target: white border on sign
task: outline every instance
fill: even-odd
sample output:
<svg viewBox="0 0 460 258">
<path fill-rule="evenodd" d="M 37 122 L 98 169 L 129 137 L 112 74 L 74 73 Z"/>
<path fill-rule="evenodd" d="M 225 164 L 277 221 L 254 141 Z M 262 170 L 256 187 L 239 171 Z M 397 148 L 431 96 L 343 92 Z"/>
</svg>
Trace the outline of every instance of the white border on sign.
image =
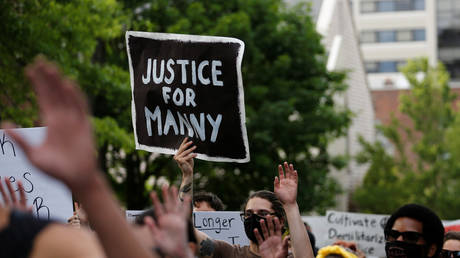
<svg viewBox="0 0 460 258">
<path fill-rule="evenodd" d="M 132 112 L 132 120 L 133 124 L 136 148 L 147 151 L 173 155 L 178 151 L 176 149 L 146 146 L 148 145 L 139 144 L 136 128 L 136 113 L 134 99 L 134 74 L 129 46 L 129 36 L 141 37 L 146 38 L 160 40 L 175 40 L 185 42 L 205 42 L 228 43 L 236 43 L 241 45 L 238 51 L 236 66 L 238 81 L 239 104 L 238 102 L 240 114 L 241 124 L 240 124 L 246 155 L 246 157 L 242 159 L 235 159 L 223 157 L 213 157 L 203 154 L 197 154 L 197 158 L 210 161 L 223 162 L 230 162 L 245 163 L 250 161 L 250 157 L 248 140 L 246 126 L 243 83 L 241 69 L 242 60 L 245 46 L 244 42 L 236 38 L 212 36 L 204 36 L 180 34 L 145 32 L 135 31 L 127 31 L 125 35 L 128 58 L 129 62 L 130 80 L 132 96 L 131 106 Z"/>
</svg>

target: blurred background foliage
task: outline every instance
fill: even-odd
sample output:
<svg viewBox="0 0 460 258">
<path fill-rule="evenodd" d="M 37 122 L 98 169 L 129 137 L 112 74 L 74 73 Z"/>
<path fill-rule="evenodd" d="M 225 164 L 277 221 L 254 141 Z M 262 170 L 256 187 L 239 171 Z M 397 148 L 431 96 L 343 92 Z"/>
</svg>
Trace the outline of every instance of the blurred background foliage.
<svg viewBox="0 0 460 258">
<path fill-rule="evenodd" d="M 124 34 L 128 30 L 236 37 L 244 41 L 246 46 L 242 67 L 245 97 L 248 136 L 252 161 L 246 164 L 214 163 L 196 160 L 195 191 L 204 190 L 213 192 L 220 196 L 229 210 L 238 210 L 250 191 L 265 189 L 272 190 L 277 164 L 285 160 L 293 162 L 299 172 L 300 182 L 298 202 L 302 211 L 323 211 L 334 204 L 334 197 L 340 190 L 338 184 L 327 175 L 330 168 L 344 166 L 343 157 L 330 157 L 326 151 L 329 142 L 345 133 L 350 122 L 351 112 L 334 104 L 334 95 L 345 90 L 344 73 L 330 72 L 326 69 L 326 54 L 305 3 L 288 9 L 280 0 L 159 0 L 148 1 L 84 0 L 79 1 L 57 0 L 6 0 L 0 2 L 0 87 L 0 120 L 11 120 L 23 127 L 39 126 L 37 107 L 33 92 L 23 76 L 23 69 L 37 54 L 42 54 L 59 65 L 64 72 L 76 81 L 87 95 L 91 106 L 102 170 L 108 175 L 118 197 L 128 209 L 141 209 L 149 205 L 148 192 L 167 182 L 178 185 L 181 179 L 180 172 L 170 156 L 154 154 L 135 150 L 131 119 L 131 92 Z"/>
</svg>

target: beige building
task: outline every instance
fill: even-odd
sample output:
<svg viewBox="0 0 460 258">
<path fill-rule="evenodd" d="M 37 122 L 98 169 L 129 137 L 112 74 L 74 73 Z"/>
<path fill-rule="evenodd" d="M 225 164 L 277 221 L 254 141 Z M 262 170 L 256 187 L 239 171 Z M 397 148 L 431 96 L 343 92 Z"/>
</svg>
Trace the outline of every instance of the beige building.
<svg viewBox="0 0 460 258">
<path fill-rule="evenodd" d="M 346 137 L 337 140 L 329 146 L 329 153 L 333 155 L 345 155 L 353 157 L 362 150 L 357 138 L 361 136 L 368 141 L 373 142 L 375 137 L 374 118 L 374 110 L 370 90 L 368 86 L 365 69 L 358 38 L 356 37 L 357 33 L 354 23 L 350 3 L 348 0 L 324 0 L 318 13 L 317 22 L 317 31 L 323 35 L 323 42 L 328 52 L 328 60 L 327 67 L 329 70 L 348 71 L 348 76 L 346 81 L 348 88 L 344 94 L 335 97 L 337 102 L 351 110 L 354 114 L 353 120 Z M 332 175 L 340 182 L 344 191 L 342 195 L 337 197 L 337 205 L 336 209 L 343 210 L 348 210 L 350 195 L 353 191 L 361 182 L 367 170 L 367 166 L 358 165 L 352 158 L 346 168 L 340 171 L 333 171 Z"/>
</svg>

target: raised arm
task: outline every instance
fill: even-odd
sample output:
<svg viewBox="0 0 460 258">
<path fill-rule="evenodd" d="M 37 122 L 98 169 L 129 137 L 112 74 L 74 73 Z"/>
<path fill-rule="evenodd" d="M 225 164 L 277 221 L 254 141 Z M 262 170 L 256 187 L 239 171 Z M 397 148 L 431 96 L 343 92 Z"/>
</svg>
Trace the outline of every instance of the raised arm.
<svg viewBox="0 0 460 258">
<path fill-rule="evenodd" d="M 152 257 L 151 253 L 142 247 L 138 242 L 126 221 L 116 200 L 98 166 L 91 126 L 88 116 L 88 107 L 85 99 L 74 83 L 63 77 L 58 71 L 57 67 L 42 59 L 38 59 L 27 68 L 26 73 L 36 93 L 42 121 L 48 127 L 46 137 L 43 143 L 38 146 L 32 146 L 13 130 L 7 130 L 8 134 L 20 145 L 31 163 L 49 175 L 65 183 L 73 192 L 85 207 L 89 219 L 101 242 L 108 257 Z M 12 124 L 4 127 L 13 128 Z"/>
<path fill-rule="evenodd" d="M 181 184 L 179 190 L 179 199 L 183 201 L 185 196 L 193 197 L 193 176 L 194 160 L 193 160 L 196 156 L 196 154 L 192 152 L 196 149 L 196 146 L 192 146 L 193 142 L 188 140 L 188 137 L 185 137 L 178 150 L 178 151 L 174 157 L 174 159 L 178 165 L 182 173 L 182 179 Z"/>
<path fill-rule="evenodd" d="M 283 204 L 289 226 L 291 242 L 291 246 L 293 251 L 294 257 L 298 258 L 303 257 L 313 258 L 314 256 L 312 248 L 309 239 L 299 212 L 299 208 L 296 201 L 298 184 L 298 175 L 292 164 L 284 163 L 284 171 L 282 165 L 278 166 L 279 177 L 275 177 L 274 184 L 274 191 Z"/>
</svg>

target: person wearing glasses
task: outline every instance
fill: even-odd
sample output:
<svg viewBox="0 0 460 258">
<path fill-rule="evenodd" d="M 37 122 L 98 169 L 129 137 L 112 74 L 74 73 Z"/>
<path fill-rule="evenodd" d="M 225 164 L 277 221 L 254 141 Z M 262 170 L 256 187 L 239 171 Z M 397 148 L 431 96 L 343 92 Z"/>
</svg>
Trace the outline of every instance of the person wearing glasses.
<svg viewBox="0 0 460 258">
<path fill-rule="evenodd" d="M 279 176 L 274 179 L 274 192 L 264 190 L 256 192 L 250 195 L 242 207 L 241 217 L 244 223 L 245 232 L 250 241 L 250 245 L 246 246 L 232 245 L 224 241 L 216 240 L 210 238 L 204 233 L 195 229 L 196 237 L 198 241 L 198 257 L 228 258 L 245 257 L 255 258 L 259 257 L 268 258 L 284 258 L 288 257 L 288 238 L 282 239 L 282 233 L 284 225 L 289 224 L 290 237 L 292 250 L 294 257 L 301 257 L 312 258 L 314 257 L 311 245 L 300 214 L 296 199 L 297 195 L 298 179 L 297 173 L 292 164 L 285 163 L 282 165 L 278 165 L 278 172 Z M 197 156 L 193 152 L 196 147 L 186 138 L 182 143 L 177 152 L 174 158 L 182 172 L 182 180 L 179 192 L 179 200 L 188 195 L 193 197 L 193 158 Z"/>
<path fill-rule="evenodd" d="M 444 239 L 443 249 L 442 249 L 440 257 L 443 258 L 460 258 L 460 231 L 450 231 L 445 234 Z"/>
<path fill-rule="evenodd" d="M 386 242 L 385 247 L 386 254 L 388 258 L 403 257 L 411 258 L 412 257 L 438 257 L 442 249 L 444 234 L 444 228 L 440 219 L 435 213 L 426 207 L 416 204 L 407 204 L 398 209 L 388 220 L 384 230 L 385 238 Z"/>
</svg>

